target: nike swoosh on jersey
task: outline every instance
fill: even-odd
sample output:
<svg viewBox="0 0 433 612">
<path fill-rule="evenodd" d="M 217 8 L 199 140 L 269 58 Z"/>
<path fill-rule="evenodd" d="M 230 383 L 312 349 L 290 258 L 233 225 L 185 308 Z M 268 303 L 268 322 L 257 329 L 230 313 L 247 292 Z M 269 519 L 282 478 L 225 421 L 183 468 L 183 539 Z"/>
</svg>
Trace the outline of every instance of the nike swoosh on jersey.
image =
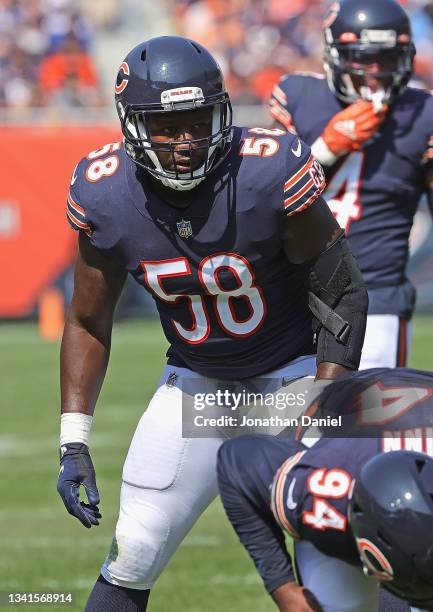
<svg viewBox="0 0 433 612">
<path fill-rule="evenodd" d="M 293 154 L 297 157 L 300 157 L 301 155 L 302 149 L 300 140 L 298 138 L 298 144 L 295 150 L 292 146 L 291 150 Z"/>
<path fill-rule="evenodd" d="M 71 185 L 75 185 L 74 184 L 77 178 L 76 171 L 78 164 L 77 164 L 74 169 L 71 180 Z"/>
<path fill-rule="evenodd" d="M 294 477 L 289 486 L 289 487 L 287 495 L 287 499 L 286 504 L 289 510 L 293 510 L 297 507 L 298 503 L 293 500 L 293 493 L 296 480 Z"/>
</svg>

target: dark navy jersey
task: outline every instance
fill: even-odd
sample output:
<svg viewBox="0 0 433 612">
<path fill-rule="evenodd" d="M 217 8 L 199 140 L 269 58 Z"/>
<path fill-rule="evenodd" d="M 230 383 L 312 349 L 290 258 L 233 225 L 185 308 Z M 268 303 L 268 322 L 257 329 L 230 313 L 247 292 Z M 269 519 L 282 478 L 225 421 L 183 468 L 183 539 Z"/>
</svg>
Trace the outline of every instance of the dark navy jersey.
<svg viewBox="0 0 433 612">
<path fill-rule="evenodd" d="M 354 415 L 356 421 L 350 434 L 354 437 L 364 427 L 373 437 L 322 438 L 309 449 L 302 450 L 285 461 L 279 469 L 273 483 L 271 500 L 273 512 L 278 521 L 293 537 L 311 541 L 322 553 L 340 558 L 350 563 L 360 563 L 347 519 L 348 503 L 352 487 L 362 466 L 371 458 L 379 453 L 397 450 L 412 450 L 433 455 L 433 374 L 409 369 L 377 369 L 359 372 L 330 384 L 321 394 L 318 401 L 318 409 L 313 416 L 344 414 Z"/>
<path fill-rule="evenodd" d="M 361 468 L 367 461 L 378 453 L 380 447 L 377 440 L 373 439 L 323 439 L 310 449 L 299 452 L 285 461 L 278 471 L 273 484 L 271 495 L 271 505 L 273 513 L 281 527 L 296 539 L 309 540 L 321 553 L 339 558 L 351 564 L 360 564 L 359 557 L 347 517 L 349 495 L 355 479 Z"/>
<path fill-rule="evenodd" d="M 327 183 L 325 198 L 340 224 L 347 232 L 351 249 L 357 259 L 370 295 L 370 313 L 410 316 L 414 306 L 415 292 L 405 275 L 408 252 L 408 239 L 417 205 L 424 188 L 426 167 L 433 163 L 433 96 L 427 91 L 408 87 L 389 109 L 377 133 L 361 150 L 340 158 L 332 167 L 325 168 Z M 310 145 L 319 137 L 332 117 L 344 108 L 344 104 L 332 93 L 325 78 L 321 75 L 295 74 L 286 75 L 274 89 L 270 104 L 273 117 L 287 128 L 296 131 L 303 140 Z"/>
<path fill-rule="evenodd" d="M 354 538 L 348 520 L 348 505 L 354 483 L 363 465 L 378 453 L 399 450 L 416 450 L 433 456 L 433 374 L 409 369 L 380 369 L 353 373 L 332 383 L 323 390 L 318 401 L 320 409 L 328 414 L 348 413 L 358 414 L 361 428 L 366 418 L 362 410 L 373 401 L 381 407 L 381 420 L 374 414 L 379 430 L 374 438 L 321 438 L 310 448 L 300 440 L 267 436 L 244 436 L 225 442 L 219 451 L 217 469 L 221 498 L 228 516 L 241 541 L 251 555 L 267 589 L 271 592 L 285 582 L 295 580 L 290 557 L 285 546 L 283 532 L 287 532 L 296 540 L 308 540 L 323 554 L 341 559 L 353 565 L 361 566 Z"/>
<path fill-rule="evenodd" d="M 304 267 L 290 264 L 283 252 L 282 241 L 286 217 L 299 213 L 315 201 L 324 188 L 324 180 L 320 165 L 311 157 L 310 149 L 295 136 L 279 129 L 235 128 L 231 153 L 227 160 L 191 193 L 191 204 L 182 209 L 169 205 L 153 192 L 147 173 L 128 157 L 120 143 L 111 144 L 89 154 L 74 170 L 68 201 L 67 215 L 72 227 L 86 233 L 92 243 L 103 255 L 120 263 L 155 299 L 164 332 L 171 346 L 170 355 L 198 373 L 211 377 L 244 378 L 268 371 L 301 355 L 313 353 L 310 313 L 308 309 L 306 278 Z"/>
<path fill-rule="evenodd" d="M 325 388 L 321 393 L 317 401 L 308 408 L 307 413 L 314 419 L 334 419 L 341 414 L 341 425 L 330 433 L 325 427 L 316 429 L 321 434 L 348 438 L 373 437 L 380 439 L 383 450 L 410 450 L 433 454 L 433 373 L 405 368 L 376 368 L 358 372 L 354 375 L 343 376 Z M 308 428 L 298 428 L 295 436 L 298 440 L 309 435 Z"/>
</svg>

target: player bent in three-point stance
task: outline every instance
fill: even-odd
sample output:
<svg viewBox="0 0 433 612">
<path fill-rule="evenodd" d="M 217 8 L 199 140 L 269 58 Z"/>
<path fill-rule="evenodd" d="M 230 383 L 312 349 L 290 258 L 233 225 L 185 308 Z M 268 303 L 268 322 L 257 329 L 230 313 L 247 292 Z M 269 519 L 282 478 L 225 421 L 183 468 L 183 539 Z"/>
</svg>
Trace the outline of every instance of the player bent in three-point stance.
<svg viewBox="0 0 433 612">
<path fill-rule="evenodd" d="M 316 416 L 343 414 L 353 419 L 353 426 L 347 433 L 357 437 L 333 438 L 315 438 L 298 436 L 299 440 L 267 436 L 245 436 L 224 442 L 218 453 L 218 479 L 221 497 L 228 516 L 242 543 L 248 550 L 267 589 L 271 593 L 281 612 L 306 612 L 314 610 L 329 612 L 373 612 L 378 609 L 380 585 L 399 598 L 389 610 L 398 610 L 400 598 L 421 609 L 433 611 L 433 374 L 409 369 L 372 369 L 345 376 L 329 384 L 314 404 Z M 300 585 L 296 582 L 293 566 L 285 545 L 284 531 L 295 540 L 296 563 Z"/>
<path fill-rule="evenodd" d="M 226 381 L 253 378 L 260 390 L 261 377 L 294 378 L 316 374 L 312 322 L 317 340 L 317 378 L 332 378 L 358 367 L 364 333 L 368 298 L 361 276 L 340 229 L 320 194 L 325 187 L 321 168 L 303 141 L 281 129 L 239 128 L 231 125 L 231 106 L 218 65 L 204 47 L 182 37 L 158 37 L 133 48 L 120 67 L 114 91 L 125 142 L 106 145 L 81 160 L 74 171 L 66 211 L 72 227 L 80 231 L 73 300 L 66 320 L 61 353 L 62 416 L 61 421 L 61 471 L 57 487 L 67 509 L 87 527 L 99 523 L 99 499 L 88 444 L 92 416 L 108 363 L 114 310 L 128 272 L 154 297 L 165 334 L 169 342 L 168 361 L 154 395 L 137 428 L 124 465 L 119 516 L 113 543 L 87 604 L 87 612 L 145 611 L 150 589 L 188 531 L 217 493 L 216 454 L 221 442 L 216 439 L 183 439 L 181 425 L 182 379 Z M 88 505 L 79 501 L 78 492 L 81 483 L 87 489 Z"/>
<path fill-rule="evenodd" d="M 405 273 L 408 256 L 408 241 L 414 215 L 421 195 L 426 193 L 433 211 L 433 97 L 430 92 L 407 85 L 412 73 L 415 53 L 408 16 L 396 0 L 343 0 L 332 4 L 324 23 L 325 75 L 298 73 L 286 75 L 274 89 L 270 104 L 270 110 L 278 125 L 294 131 L 311 147 L 313 154 L 323 167 L 326 175 L 327 186 L 324 196 L 337 220 L 347 233 L 349 245 L 358 262 L 369 293 L 369 309 L 365 339 L 360 368 L 405 366 L 409 336 L 408 323 L 415 307 L 415 290 Z"/>
</svg>

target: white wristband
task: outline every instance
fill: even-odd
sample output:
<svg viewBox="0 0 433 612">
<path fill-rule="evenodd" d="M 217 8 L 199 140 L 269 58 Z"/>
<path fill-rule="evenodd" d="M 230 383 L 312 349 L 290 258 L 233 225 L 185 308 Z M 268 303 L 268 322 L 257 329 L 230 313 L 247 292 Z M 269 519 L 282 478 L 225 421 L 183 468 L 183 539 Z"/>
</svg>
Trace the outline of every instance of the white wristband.
<svg viewBox="0 0 433 612">
<path fill-rule="evenodd" d="M 336 162 L 338 158 L 329 148 L 323 139 L 320 137 L 311 145 L 311 151 L 314 157 L 324 166 L 332 166 Z"/>
<path fill-rule="evenodd" d="M 88 445 L 88 441 L 93 419 L 92 415 L 76 412 L 69 413 L 65 413 L 61 414 L 60 441 L 60 446 L 69 443 L 80 443 Z"/>
</svg>

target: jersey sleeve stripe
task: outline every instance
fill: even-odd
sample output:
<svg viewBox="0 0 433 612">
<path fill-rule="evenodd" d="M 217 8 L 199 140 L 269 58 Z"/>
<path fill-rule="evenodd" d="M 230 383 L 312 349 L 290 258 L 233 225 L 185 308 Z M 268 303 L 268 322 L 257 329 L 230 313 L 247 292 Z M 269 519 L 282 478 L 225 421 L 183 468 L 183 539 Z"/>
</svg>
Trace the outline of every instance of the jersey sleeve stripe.
<svg viewBox="0 0 433 612">
<path fill-rule="evenodd" d="M 282 105 L 286 105 L 287 103 L 287 97 L 283 90 L 280 88 L 278 84 L 276 84 L 273 89 L 272 92 L 272 96 Z"/>
<path fill-rule="evenodd" d="M 285 516 L 284 509 L 284 503 L 283 498 L 284 486 L 287 476 L 294 465 L 299 461 L 300 457 L 297 456 L 301 453 L 297 453 L 296 455 L 291 457 L 284 462 L 278 472 L 275 481 L 273 491 L 274 494 L 272 498 L 277 515 L 283 523 L 289 524 Z"/>
<path fill-rule="evenodd" d="M 312 204 L 324 190 L 324 186 L 322 187 L 316 189 L 316 190 L 305 203 L 298 207 L 294 209 L 287 212 L 287 216 L 291 216 L 294 214 L 302 212 Z"/>
<path fill-rule="evenodd" d="M 311 167 L 315 159 L 310 155 L 308 161 L 289 179 L 285 182 L 284 187 L 284 192 L 286 192 L 299 181 L 304 177 Z"/>
<path fill-rule="evenodd" d="M 286 208 L 297 202 L 300 199 L 308 192 L 308 190 L 312 188 L 314 184 L 314 181 L 310 178 L 305 185 L 300 188 L 297 192 L 290 197 L 284 200 L 284 208 Z"/>
<path fill-rule="evenodd" d="M 285 184 L 285 191 L 284 208 L 288 216 L 304 210 L 313 203 L 324 190 L 326 185 L 322 168 L 311 154 L 308 160 Z"/>
<path fill-rule="evenodd" d="M 280 123 L 288 130 L 294 133 L 297 133 L 294 124 L 293 126 L 292 118 L 291 114 L 275 99 L 271 98 L 269 102 L 269 108 L 270 112 L 274 119 Z"/>
<path fill-rule="evenodd" d="M 75 217 L 72 212 L 68 209 L 67 208 L 66 213 L 69 221 L 73 228 L 73 229 L 80 230 L 84 230 L 87 235 L 91 235 L 91 230 L 88 224 L 84 223 Z"/>
<path fill-rule="evenodd" d="M 288 520 L 284 511 L 285 506 L 284 501 L 284 486 L 288 475 L 290 471 L 300 460 L 306 451 L 300 451 L 295 455 L 286 460 L 279 469 L 276 475 L 272 486 L 271 497 L 271 509 L 278 523 L 284 528 L 295 538 L 299 538 L 299 534 L 297 532 Z"/>
<path fill-rule="evenodd" d="M 85 212 L 84 208 L 83 208 L 75 202 L 71 195 L 70 191 L 67 198 L 69 206 L 76 212 L 77 212 L 82 215 L 85 216 Z"/>
</svg>

